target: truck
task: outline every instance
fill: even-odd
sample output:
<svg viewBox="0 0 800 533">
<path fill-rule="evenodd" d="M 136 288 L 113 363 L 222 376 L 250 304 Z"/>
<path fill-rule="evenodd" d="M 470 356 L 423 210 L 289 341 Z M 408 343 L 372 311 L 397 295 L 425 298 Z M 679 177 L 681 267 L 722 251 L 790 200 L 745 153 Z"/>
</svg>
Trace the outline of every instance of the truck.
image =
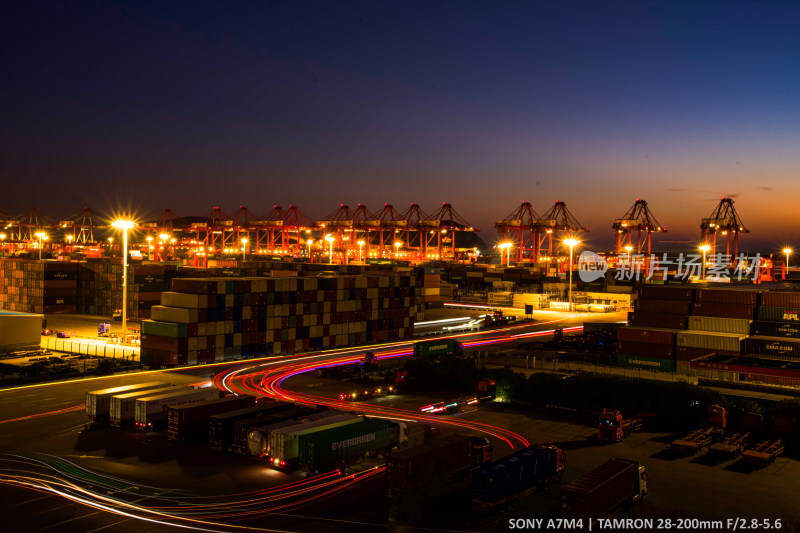
<svg viewBox="0 0 800 533">
<path fill-rule="evenodd" d="M 631 418 L 626 419 L 620 410 L 605 408 L 599 417 L 598 424 L 598 440 L 609 442 L 620 442 L 632 432 L 641 429 L 648 422 L 653 419 L 656 415 L 647 413 L 641 413 Z"/>
<path fill-rule="evenodd" d="M 413 354 L 414 358 L 427 359 L 437 359 L 449 356 L 457 356 L 462 355 L 463 351 L 461 342 L 453 339 L 448 339 L 440 339 L 425 341 L 421 341 L 414 343 Z"/>
<path fill-rule="evenodd" d="M 472 470 L 491 460 L 492 448 L 488 440 L 482 437 L 452 435 L 436 438 L 425 444 L 390 454 L 387 460 L 386 479 L 388 496 L 393 497 L 401 497 L 408 493 L 431 489 L 437 485 L 442 485 L 460 479 L 466 479 Z"/>
<path fill-rule="evenodd" d="M 321 411 L 315 410 L 308 414 L 287 416 L 272 417 L 269 421 L 252 428 L 248 433 L 246 443 L 250 453 L 259 457 L 269 457 L 270 445 L 270 431 L 277 429 L 287 427 L 303 423 L 311 422 L 343 414 L 338 411 Z"/>
<path fill-rule="evenodd" d="M 734 433 L 723 437 L 722 440 L 711 445 L 708 452 L 713 456 L 722 459 L 729 459 L 740 455 L 746 447 L 750 433 L 748 432 L 741 433 Z"/>
<path fill-rule="evenodd" d="M 641 501 L 647 494 L 647 472 L 645 466 L 634 460 L 616 458 L 610 460 L 591 471 L 561 487 L 562 514 L 564 518 L 584 520 L 584 525 L 588 520 L 608 517 L 624 506 Z"/>
<path fill-rule="evenodd" d="M 288 410 L 292 408 L 293 404 L 285 402 L 270 401 L 251 407 L 229 411 L 211 416 L 209 420 L 209 438 L 208 443 L 210 448 L 220 450 L 229 450 L 233 444 L 236 422 L 247 419 Z"/>
<path fill-rule="evenodd" d="M 338 415 L 312 421 L 305 421 L 294 425 L 273 429 L 269 434 L 269 452 L 268 459 L 271 467 L 278 469 L 290 469 L 296 467 L 299 451 L 299 438 L 303 435 L 331 428 L 353 424 L 363 421 L 361 416 L 349 414 L 338 414 Z"/>
<path fill-rule="evenodd" d="M 720 428 L 703 428 L 693 431 L 681 438 L 673 441 L 671 445 L 672 450 L 675 454 L 682 455 L 694 455 L 704 448 L 710 445 L 721 433 Z"/>
<path fill-rule="evenodd" d="M 474 509 L 489 512 L 507 509 L 515 505 L 519 499 L 535 491 L 546 487 L 561 480 L 565 467 L 566 456 L 564 451 L 552 445 L 534 445 L 520 450 L 500 460 L 480 466 L 472 474 L 472 504 Z"/>
<path fill-rule="evenodd" d="M 294 406 L 291 409 L 240 420 L 235 423 L 233 441 L 231 448 L 235 453 L 244 454 L 251 454 L 259 456 L 266 453 L 268 448 L 268 428 L 273 425 L 289 421 L 294 424 L 300 417 L 311 415 L 318 412 L 315 408 Z M 252 446 L 250 440 L 251 434 L 254 430 L 258 433 L 253 435 L 253 441 Z"/>
<path fill-rule="evenodd" d="M 136 409 L 135 407 L 136 401 L 139 398 L 183 390 L 192 390 L 187 386 L 175 387 L 169 386 L 164 388 L 151 389 L 144 391 L 139 391 L 116 395 L 111 398 L 110 421 L 111 425 L 117 427 L 121 427 L 125 425 L 134 425 Z"/>
<path fill-rule="evenodd" d="M 207 441 L 209 434 L 209 420 L 212 415 L 254 406 L 257 398 L 246 395 L 242 396 L 230 395 L 220 398 L 207 400 L 195 403 L 176 405 L 168 408 L 167 425 L 169 438 L 176 440 L 194 440 Z"/>
<path fill-rule="evenodd" d="M 759 442 L 756 446 L 743 452 L 741 458 L 743 464 L 755 467 L 763 467 L 772 463 L 784 450 L 784 445 L 782 440 L 768 440 Z"/>
<path fill-rule="evenodd" d="M 85 397 L 85 409 L 90 422 L 96 422 L 100 423 L 109 421 L 111 398 L 116 395 L 128 392 L 134 392 L 166 387 L 171 384 L 164 382 L 148 382 L 102 389 L 91 391 L 87 391 Z"/>
<path fill-rule="evenodd" d="M 476 388 L 477 391 L 476 396 L 479 402 L 490 402 L 495 400 L 496 396 L 496 384 L 494 380 L 487 378 L 482 378 L 477 381 Z"/>
<path fill-rule="evenodd" d="M 301 435 L 298 440 L 298 463 L 306 472 L 320 473 L 342 468 L 370 452 L 388 452 L 392 445 L 392 425 L 390 421 L 379 419 L 367 419 L 359 422 L 317 431 Z"/>
<path fill-rule="evenodd" d="M 135 401 L 135 428 L 142 430 L 162 429 L 166 424 L 169 407 L 180 404 L 193 403 L 211 399 L 220 398 L 220 391 L 212 387 L 188 389 L 139 398 Z"/>
</svg>

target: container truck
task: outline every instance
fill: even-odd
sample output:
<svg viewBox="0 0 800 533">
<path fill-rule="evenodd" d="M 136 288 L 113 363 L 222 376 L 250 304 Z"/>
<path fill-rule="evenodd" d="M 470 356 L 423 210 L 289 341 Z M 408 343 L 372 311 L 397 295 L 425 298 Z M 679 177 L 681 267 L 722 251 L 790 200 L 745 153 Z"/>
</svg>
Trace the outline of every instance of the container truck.
<svg viewBox="0 0 800 533">
<path fill-rule="evenodd" d="M 315 473 L 324 472 L 341 468 L 357 460 L 369 452 L 388 451 L 392 445 L 392 425 L 390 421 L 378 419 L 370 419 L 355 423 L 308 433 L 300 436 L 298 442 L 298 463 L 304 470 Z"/>
<path fill-rule="evenodd" d="M 363 421 L 361 416 L 349 414 L 341 414 L 335 416 L 327 417 L 319 420 L 304 422 L 290 426 L 275 429 L 269 432 L 269 461 L 272 468 L 289 469 L 296 466 L 299 452 L 299 439 L 302 435 L 326 429 L 353 424 Z"/>
<path fill-rule="evenodd" d="M 288 410 L 292 408 L 293 404 L 286 402 L 281 402 L 271 401 L 255 406 L 212 415 L 209 420 L 209 447 L 213 449 L 222 450 L 227 450 L 233 445 L 235 426 L 238 421 Z"/>
<path fill-rule="evenodd" d="M 599 417 L 598 424 L 598 440 L 609 442 L 619 442 L 628 436 L 631 432 L 639 430 L 657 415 L 645 413 L 641 413 L 627 420 L 619 410 L 605 408 Z"/>
<path fill-rule="evenodd" d="M 86 392 L 85 399 L 85 409 L 90 422 L 96 422 L 100 423 L 109 421 L 111 399 L 113 396 L 130 392 L 134 392 L 167 387 L 171 383 L 163 382 L 149 382 L 115 387 Z"/>
<path fill-rule="evenodd" d="M 211 399 L 220 398 L 220 390 L 209 387 L 171 392 L 153 396 L 148 396 L 137 399 L 135 406 L 135 425 L 137 429 L 144 430 L 159 429 L 166 425 L 169 406 L 199 402 Z"/>
<path fill-rule="evenodd" d="M 127 393 L 114 396 L 111 399 L 110 422 L 112 426 L 119 427 L 126 425 L 131 425 L 135 422 L 136 406 L 136 400 L 139 398 L 180 391 L 191 390 L 191 388 L 184 386 L 179 387 L 167 387 Z"/>
<path fill-rule="evenodd" d="M 590 518 L 595 519 L 607 517 L 626 505 L 639 502 L 647 493 L 647 474 L 645 466 L 633 460 L 616 458 L 610 460 L 591 471 L 565 485 L 562 485 L 562 514 L 564 518 L 584 520 L 584 526 Z"/>
<path fill-rule="evenodd" d="M 435 359 L 445 356 L 456 356 L 462 354 L 462 342 L 451 339 L 436 339 L 438 340 L 422 341 L 414 343 L 414 347 L 413 354 L 414 358 Z"/>
<path fill-rule="evenodd" d="M 268 428 L 272 425 L 287 422 L 296 423 L 298 418 L 316 413 L 317 409 L 301 406 L 296 406 L 288 410 L 240 420 L 235 423 L 232 449 L 235 453 L 244 454 L 251 454 L 260 456 L 268 451 Z M 261 429 L 265 430 L 253 436 L 253 447 L 250 443 L 250 436 L 253 431 Z"/>
<path fill-rule="evenodd" d="M 560 480 L 563 475 L 566 457 L 564 451 L 552 445 L 531 446 L 518 451 L 500 460 L 480 466 L 472 473 L 472 500 L 474 509 L 484 511 L 496 511 L 512 507 L 523 497 Z"/>
<path fill-rule="evenodd" d="M 256 397 L 246 395 L 242 396 L 230 395 L 222 398 L 212 399 L 194 403 L 177 405 L 169 407 L 167 426 L 170 439 L 181 440 L 196 440 L 207 441 L 209 434 L 209 420 L 212 415 L 254 406 Z"/>
<path fill-rule="evenodd" d="M 485 438 L 453 435 L 434 439 L 429 443 L 391 454 L 387 461 L 387 489 L 390 497 L 398 497 L 410 491 L 419 490 L 448 482 L 460 478 L 464 479 L 466 474 L 478 466 L 491 460 L 492 447 Z"/>
</svg>

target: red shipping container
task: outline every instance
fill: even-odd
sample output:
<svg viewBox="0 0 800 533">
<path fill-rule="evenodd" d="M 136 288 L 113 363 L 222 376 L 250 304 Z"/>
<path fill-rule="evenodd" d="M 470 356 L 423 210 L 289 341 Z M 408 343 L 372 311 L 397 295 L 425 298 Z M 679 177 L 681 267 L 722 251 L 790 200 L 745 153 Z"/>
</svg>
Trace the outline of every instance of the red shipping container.
<svg viewBox="0 0 800 533">
<path fill-rule="evenodd" d="M 696 302 L 702 302 L 754 306 L 758 304 L 758 297 L 761 291 L 744 289 L 740 290 L 732 289 L 700 289 L 696 295 Z"/>
<path fill-rule="evenodd" d="M 633 313 L 629 322 L 630 326 L 663 328 L 668 329 L 686 329 L 686 316 L 682 315 L 654 313 L 649 313 L 637 311 Z"/>
<path fill-rule="evenodd" d="M 701 302 L 693 304 L 692 314 L 696 316 L 704 316 L 753 320 L 755 307 L 756 306 Z"/>
<path fill-rule="evenodd" d="M 762 294 L 761 305 L 773 307 L 787 307 L 800 308 L 800 292 L 769 291 Z"/>
<path fill-rule="evenodd" d="M 672 329 L 661 329 L 633 327 L 622 327 L 617 330 L 617 337 L 620 342 L 644 343 L 649 344 L 657 344 L 670 346 L 674 346 L 675 337 L 678 330 Z"/>
<path fill-rule="evenodd" d="M 720 350 L 716 350 L 701 348 L 677 347 L 675 353 L 676 361 L 690 361 L 697 358 L 712 354 L 717 354 L 723 356 L 730 356 L 735 357 L 740 355 L 739 352 Z"/>
<path fill-rule="evenodd" d="M 690 302 L 694 300 L 695 289 L 682 286 L 646 285 L 645 285 L 640 288 L 639 295 L 639 299 L 658 299 L 669 300 L 686 301 Z"/>
<path fill-rule="evenodd" d="M 636 300 L 635 304 L 635 308 L 637 312 L 639 311 L 651 313 L 675 314 L 686 315 L 690 315 L 692 306 L 691 302 L 687 302 L 672 300 L 654 300 L 646 299 L 644 300 Z"/>
<path fill-rule="evenodd" d="M 672 345 L 622 341 L 618 343 L 616 353 L 640 357 L 648 357 L 672 360 L 674 355 L 674 349 Z"/>
<path fill-rule="evenodd" d="M 198 324 L 196 323 L 191 323 L 187 324 L 187 336 L 190 337 L 196 337 L 198 334 Z"/>
</svg>

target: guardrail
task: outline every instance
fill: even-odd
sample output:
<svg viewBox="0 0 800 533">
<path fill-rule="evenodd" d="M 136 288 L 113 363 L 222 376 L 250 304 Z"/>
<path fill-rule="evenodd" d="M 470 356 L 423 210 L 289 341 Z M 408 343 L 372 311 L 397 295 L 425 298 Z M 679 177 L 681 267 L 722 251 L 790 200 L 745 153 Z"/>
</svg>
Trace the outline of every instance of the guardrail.
<svg viewBox="0 0 800 533">
<path fill-rule="evenodd" d="M 101 344 L 89 342 L 83 342 L 73 339 L 66 339 L 47 337 L 42 337 L 41 342 L 41 347 L 47 350 L 91 356 L 112 358 L 131 359 L 135 360 L 139 358 L 140 351 L 138 347 L 112 345 L 110 344 Z"/>
</svg>

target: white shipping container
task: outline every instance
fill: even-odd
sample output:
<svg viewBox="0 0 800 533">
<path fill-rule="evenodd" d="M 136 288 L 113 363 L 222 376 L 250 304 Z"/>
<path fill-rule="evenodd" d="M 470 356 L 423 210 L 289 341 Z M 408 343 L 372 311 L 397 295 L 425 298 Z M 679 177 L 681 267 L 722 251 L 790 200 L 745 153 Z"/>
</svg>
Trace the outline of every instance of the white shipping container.
<svg viewBox="0 0 800 533">
<path fill-rule="evenodd" d="M 703 331 L 678 331 L 676 338 L 676 344 L 680 347 L 698 348 L 714 350 L 729 351 L 739 351 L 742 339 L 747 335 L 722 333 Z"/>
<path fill-rule="evenodd" d="M 198 310 L 194 309 L 178 307 L 160 306 L 151 306 L 151 320 L 186 324 L 198 322 Z"/>
<path fill-rule="evenodd" d="M 87 391 L 85 397 L 85 410 L 90 420 L 101 419 L 107 419 L 110 413 L 112 398 L 119 394 L 132 393 L 166 387 L 171 384 L 167 382 L 146 382 L 91 391 Z"/>
<path fill-rule="evenodd" d="M 136 416 L 135 421 L 138 427 L 142 429 L 152 428 L 154 424 L 161 422 L 166 421 L 168 408 L 175 405 L 181 405 L 189 403 L 195 403 L 220 397 L 218 390 L 212 387 L 193 389 L 188 390 L 171 392 L 159 395 L 140 398 L 136 400 Z"/>
<path fill-rule="evenodd" d="M 269 452 L 270 458 L 282 461 L 291 460 L 297 458 L 298 454 L 298 450 L 299 436 L 323 430 L 361 422 L 363 418 L 357 415 L 343 414 L 314 421 L 301 423 L 290 426 L 275 429 L 269 432 Z"/>
<path fill-rule="evenodd" d="M 718 317 L 690 316 L 688 319 L 688 329 L 691 330 L 715 332 L 745 335 L 750 335 L 752 321 L 745 319 L 722 318 Z"/>
<path fill-rule="evenodd" d="M 161 394 L 177 390 L 189 390 L 185 387 L 172 387 L 168 384 L 162 384 L 162 386 L 144 390 L 128 392 L 116 395 L 110 399 L 110 421 L 112 425 L 119 426 L 126 424 L 133 424 L 135 417 L 135 402 L 139 398 Z"/>
<path fill-rule="evenodd" d="M 203 299 L 202 306 L 201 303 L 201 295 L 172 292 L 167 291 L 162 293 L 161 298 L 161 302 L 162 306 L 185 308 L 194 309 L 198 309 L 202 307 L 206 307 L 206 300 L 205 295 L 202 295 Z"/>
</svg>

